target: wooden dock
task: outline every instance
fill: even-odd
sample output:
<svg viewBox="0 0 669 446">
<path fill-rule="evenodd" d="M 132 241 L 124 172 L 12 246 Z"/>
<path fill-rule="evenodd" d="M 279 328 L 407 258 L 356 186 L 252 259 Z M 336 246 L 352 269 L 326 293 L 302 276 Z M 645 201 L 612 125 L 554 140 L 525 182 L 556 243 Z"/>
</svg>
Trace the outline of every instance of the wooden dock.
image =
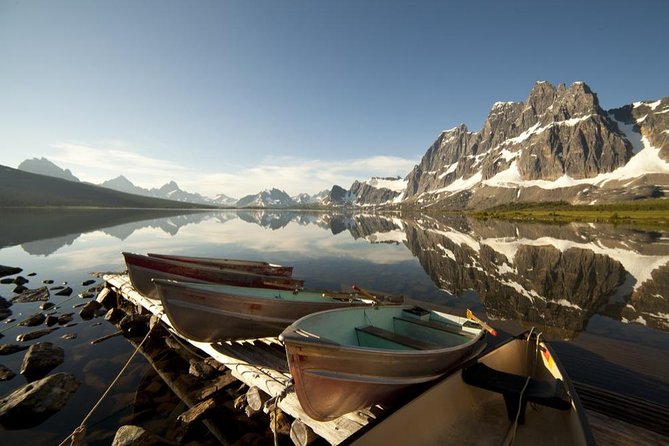
<svg viewBox="0 0 669 446">
<path fill-rule="evenodd" d="M 219 343 L 204 343 L 182 338 L 230 369 L 233 376 L 250 387 L 257 387 L 271 397 L 281 396 L 278 407 L 285 413 L 300 421 L 311 428 L 313 432 L 333 445 L 337 445 L 364 426 L 374 415 L 368 411 L 350 413 L 330 422 L 321 422 L 314 420 L 304 413 L 293 391 L 285 391 L 292 383 L 283 346 L 277 338 L 265 338 L 256 340 Z M 102 276 L 108 287 L 125 299 L 159 317 L 165 325 L 174 331 L 160 303 L 149 299 L 141 295 L 132 287 L 126 274 Z"/>
<path fill-rule="evenodd" d="M 342 442 L 366 425 L 378 415 L 383 413 L 383 408 L 378 406 L 370 410 L 350 413 L 335 420 L 327 422 L 321 422 L 311 419 L 302 409 L 291 386 L 291 378 L 283 346 L 277 338 L 269 338 L 209 344 L 181 338 L 229 369 L 233 377 L 251 387 L 258 388 L 271 398 L 279 397 L 278 408 L 295 419 L 295 424 L 301 427 L 306 426 L 330 444 L 336 445 Z M 595 438 L 598 444 L 616 445 L 640 445 L 669 444 L 669 437 L 663 435 L 663 430 L 645 428 L 638 423 L 632 424 L 622 421 L 615 412 L 607 413 L 599 408 L 601 397 L 593 396 L 586 392 L 586 399 L 593 399 L 596 404 L 590 408 L 586 405 L 586 412 Z M 171 332 L 178 336 L 163 311 L 162 305 L 139 294 L 131 285 L 127 274 L 108 274 L 103 276 L 107 287 L 124 299 L 138 307 L 139 311 L 145 310 L 157 316 Z M 653 413 L 653 419 L 662 423 L 667 415 L 664 409 Z M 602 401 L 609 401 L 609 396 Z"/>
</svg>

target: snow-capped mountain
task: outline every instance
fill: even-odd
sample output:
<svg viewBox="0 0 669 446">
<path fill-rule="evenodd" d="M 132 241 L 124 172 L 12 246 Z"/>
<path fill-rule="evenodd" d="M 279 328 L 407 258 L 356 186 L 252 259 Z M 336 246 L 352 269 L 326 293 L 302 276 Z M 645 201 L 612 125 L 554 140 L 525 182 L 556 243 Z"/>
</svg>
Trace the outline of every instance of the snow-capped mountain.
<svg viewBox="0 0 669 446">
<path fill-rule="evenodd" d="M 228 196 L 224 194 L 218 194 L 212 201 L 212 203 L 221 206 L 226 206 L 233 207 L 236 205 L 237 201 L 236 199 Z"/>
<path fill-rule="evenodd" d="M 291 197 L 294 202 L 300 205 L 305 205 L 320 204 L 323 198 L 329 194 L 329 190 L 325 190 L 313 195 L 305 193 L 301 193 L 295 196 Z"/>
<path fill-rule="evenodd" d="M 76 176 L 75 177 L 69 169 L 63 169 L 47 159 L 43 157 L 41 158 L 37 158 L 27 159 L 18 165 L 18 169 L 27 172 L 49 176 L 63 179 L 75 182 L 81 182 Z"/>
<path fill-rule="evenodd" d="M 481 130 L 471 133 L 464 125 L 442 132 L 417 166 L 409 173 L 404 203 L 423 207 L 435 205 L 452 208 L 481 208 L 504 203 L 566 200 L 575 204 L 661 196 L 669 186 L 669 97 L 653 102 L 640 102 L 606 112 L 601 108 L 596 94 L 583 82 L 577 82 L 570 86 L 560 85 L 556 87 L 546 82 L 536 82 L 526 102 L 499 102 L 494 104 Z"/>
<path fill-rule="evenodd" d="M 261 207 L 268 208 L 266 207 L 283 208 L 293 206 L 297 204 L 287 193 L 278 189 L 274 188 L 270 190 L 265 190 L 257 194 L 244 196 L 237 202 L 236 207 L 242 208 L 249 207 Z"/>
<path fill-rule="evenodd" d="M 401 203 L 403 197 L 407 186 L 407 180 L 399 177 L 391 177 L 385 178 L 377 177 L 373 177 L 368 180 L 362 181 L 354 181 L 350 189 L 346 190 L 339 186 L 335 185 L 329 193 L 320 200 L 321 204 L 328 206 L 369 206 Z"/>
</svg>

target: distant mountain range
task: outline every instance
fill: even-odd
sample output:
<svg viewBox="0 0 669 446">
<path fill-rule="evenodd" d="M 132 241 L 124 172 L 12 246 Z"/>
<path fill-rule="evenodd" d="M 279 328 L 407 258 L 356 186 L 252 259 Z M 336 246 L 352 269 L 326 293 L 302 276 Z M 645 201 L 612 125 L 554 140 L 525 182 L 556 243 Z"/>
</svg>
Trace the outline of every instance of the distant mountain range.
<svg viewBox="0 0 669 446">
<path fill-rule="evenodd" d="M 441 133 L 417 165 L 404 177 L 384 178 L 376 177 L 363 181 L 355 181 L 348 190 L 338 185 L 314 195 L 302 193 L 292 197 L 275 187 L 236 200 L 221 193 L 214 198 L 184 191 L 173 180 L 158 189 L 146 189 L 136 186 L 122 175 L 99 186 L 126 193 L 187 203 L 242 208 L 341 207 L 477 209 L 519 202 L 565 201 L 575 204 L 601 203 L 648 198 L 664 198 L 669 192 L 669 97 L 653 101 L 642 101 L 606 111 L 600 107 L 597 95 L 584 82 L 577 82 L 569 87 L 541 81 L 535 84 L 525 102 L 498 102 L 494 104 L 482 128 L 471 133 L 464 124 Z M 80 182 L 71 172 L 60 168 L 45 158 L 23 161 L 19 170 Z"/>
<path fill-rule="evenodd" d="M 35 173 L 28 172 L 0 165 L 0 207 L 24 207 L 28 206 L 37 207 L 101 207 L 124 208 L 155 208 L 176 209 L 211 208 L 211 206 L 147 197 L 121 192 L 98 186 Z"/>
</svg>

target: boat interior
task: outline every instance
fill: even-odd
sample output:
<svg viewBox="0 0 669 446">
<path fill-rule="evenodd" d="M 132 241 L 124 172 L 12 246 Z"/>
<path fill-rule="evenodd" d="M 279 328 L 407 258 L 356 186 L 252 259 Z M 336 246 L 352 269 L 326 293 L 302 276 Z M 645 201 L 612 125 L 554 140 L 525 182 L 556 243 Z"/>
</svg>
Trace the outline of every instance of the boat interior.
<svg viewBox="0 0 669 446">
<path fill-rule="evenodd" d="M 378 349 L 405 350 L 427 350 L 461 345 L 473 339 L 480 329 L 474 324 L 468 326 L 465 319 L 422 309 L 415 307 L 371 307 L 363 310 L 354 311 L 342 310 L 335 312 L 326 312 L 313 316 L 300 325 L 300 329 L 312 333 L 316 333 L 323 337 L 340 344 Z"/>
<path fill-rule="evenodd" d="M 540 342 L 518 339 L 510 342 L 484 356 L 477 362 L 449 376 L 389 416 L 352 443 L 357 446 L 377 444 L 447 445 L 451 444 L 464 445 L 575 445 L 590 444 L 589 434 L 584 433 L 584 426 L 564 383 L 562 375 L 545 345 Z"/>
</svg>

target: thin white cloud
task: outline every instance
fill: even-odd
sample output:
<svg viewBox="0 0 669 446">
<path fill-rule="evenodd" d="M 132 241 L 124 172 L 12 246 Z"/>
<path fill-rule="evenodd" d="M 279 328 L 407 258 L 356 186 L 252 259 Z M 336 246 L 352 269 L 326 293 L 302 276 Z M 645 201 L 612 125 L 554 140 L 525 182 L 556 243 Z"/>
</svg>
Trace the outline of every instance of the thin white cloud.
<svg viewBox="0 0 669 446">
<path fill-rule="evenodd" d="M 405 176 L 419 160 L 387 156 L 379 156 L 333 161 L 312 160 L 289 157 L 268 157 L 259 161 L 258 165 L 229 171 L 223 166 L 219 172 L 212 172 L 211 165 L 206 173 L 200 168 L 186 167 L 171 161 L 148 157 L 120 141 L 108 141 L 98 144 L 91 144 L 67 142 L 52 145 L 53 153 L 47 157 L 62 168 L 69 168 L 79 179 L 97 184 L 123 174 L 136 185 L 147 188 L 160 186 L 171 180 L 176 181 L 182 189 L 211 197 L 222 194 L 237 198 L 274 187 L 284 190 L 291 195 L 303 192 L 312 194 L 331 187 L 336 184 L 348 189 L 355 180 L 364 180 L 373 176 Z"/>
</svg>

